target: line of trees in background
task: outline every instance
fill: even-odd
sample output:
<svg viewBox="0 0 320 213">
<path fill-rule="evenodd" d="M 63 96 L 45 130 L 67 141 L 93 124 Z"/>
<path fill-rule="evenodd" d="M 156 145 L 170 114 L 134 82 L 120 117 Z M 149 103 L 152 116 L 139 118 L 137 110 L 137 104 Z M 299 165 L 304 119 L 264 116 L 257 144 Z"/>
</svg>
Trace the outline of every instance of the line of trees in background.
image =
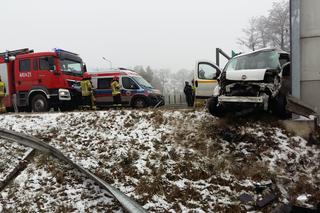
<svg viewBox="0 0 320 213">
<path fill-rule="evenodd" d="M 143 66 L 135 66 L 133 70 L 138 73 L 145 79 L 154 87 L 162 92 L 162 94 L 178 94 L 183 93 L 184 83 L 186 81 L 190 82 L 193 78 L 193 72 L 192 70 L 182 69 L 176 72 L 171 72 L 171 70 L 167 69 L 163 69 L 157 70 L 153 69 L 149 66 L 148 65 L 145 69 Z"/>
<path fill-rule="evenodd" d="M 290 51 L 290 17 L 289 0 L 282 0 L 278 2 L 274 2 L 272 7 L 269 12 L 268 16 L 252 17 L 249 21 L 249 23 L 247 27 L 243 29 L 244 36 L 238 40 L 240 45 L 244 45 L 245 46 L 253 51 L 260 48 L 269 47 L 267 46 L 277 47 L 283 50 Z"/>
</svg>

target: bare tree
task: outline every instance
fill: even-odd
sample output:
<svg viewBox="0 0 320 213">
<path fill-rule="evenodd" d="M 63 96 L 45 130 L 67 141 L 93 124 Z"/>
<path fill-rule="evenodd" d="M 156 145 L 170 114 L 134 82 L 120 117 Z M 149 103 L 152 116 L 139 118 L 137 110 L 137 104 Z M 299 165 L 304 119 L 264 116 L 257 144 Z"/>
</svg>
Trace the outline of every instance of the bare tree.
<svg viewBox="0 0 320 213">
<path fill-rule="evenodd" d="M 150 66 L 147 66 L 146 70 L 146 74 L 145 77 L 148 82 L 152 82 L 153 78 L 153 71 Z"/>
<path fill-rule="evenodd" d="M 241 45 L 243 45 L 254 51 L 257 48 L 259 40 L 259 36 L 256 29 L 258 19 L 254 17 L 249 20 L 249 26 L 243 29 L 244 37 L 238 39 L 238 43 Z"/>
<path fill-rule="evenodd" d="M 290 21 L 289 6 L 289 2 L 286 0 L 281 0 L 283 1 L 273 3 L 273 6 L 269 13 L 268 20 L 268 27 L 267 27 L 270 32 L 270 42 L 271 40 L 273 46 L 279 47 L 284 50 L 289 50 L 290 48 Z"/>
<path fill-rule="evenodd" d="M 268 25 L 268 19 L 264 16 L 259 16 L 261 17 L 257 18 L 255 29 L 256 29 L 258 36 L 258 44 L 259 48 L 264 48 L 268 46 L 269 42 L 269 38 Z"/>
<path fill-rule="evenodd" d="M 290 25 L 289 4 L 288 0 L 283 0 L 278 2 L 274 2 L 272 8 L 271 8 L 267 17 L 266 16 L 254 17 L 249 20 L 249 25 L 243 29 L 244 34 L 244 38 L 239 39 L 239 44 L 243 45 L 253 50 L 269 46 L 277 47 L 286 50 L 290 50 L 290 31 L 289 29 Z"/>
</svg>

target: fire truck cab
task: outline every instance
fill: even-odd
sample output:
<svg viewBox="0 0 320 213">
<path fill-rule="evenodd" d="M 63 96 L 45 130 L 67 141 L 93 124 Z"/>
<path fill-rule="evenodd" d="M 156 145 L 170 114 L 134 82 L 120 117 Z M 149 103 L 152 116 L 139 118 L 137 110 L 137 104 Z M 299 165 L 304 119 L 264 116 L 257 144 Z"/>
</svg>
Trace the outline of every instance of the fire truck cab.
<svg viewBox="0 0 320 213">
<path fill-rule="evenodd" d="M 51 108 L 59 108 L 62 110 L 69 110 L 77 107 L 81 102 L 80 82 L 85 71 L 86 73 L 86 68 L 82 60 L 77 54 L 62 50 L 56 49 L 52 52 L 44 52 L 34 53 L 33 50 L 25 49 L 9 51 L 0 54 L 0 73 L 1 79 L 5 82 L 6 88 L 5 107 L 17 110 L 31 110 L 35 112 L 43 112 L 47 111 Z"/>
</svg>

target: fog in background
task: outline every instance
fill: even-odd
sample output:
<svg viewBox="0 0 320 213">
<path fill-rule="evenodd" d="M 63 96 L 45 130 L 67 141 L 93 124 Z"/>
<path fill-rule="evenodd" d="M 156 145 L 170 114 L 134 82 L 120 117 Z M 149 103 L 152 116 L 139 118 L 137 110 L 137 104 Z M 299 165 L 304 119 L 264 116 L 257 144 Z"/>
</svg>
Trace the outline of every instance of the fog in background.
<svg viewBox="0 0 320 213">
<path fill-rule="evenodd" d="M 237 43 L 237 39 L 242 33 L 241 29 L 248 24 L 249 17 L 265 15 L 271 7 L 273 0 L 195 0 L 191 1 L 181 0 L 161 0 L 156 1 L 146 0 L 61 0 L 50 1 L 38 0 L 11 0 L 1 2 L 0 16 L 2 29 L 0 36 L 0 52 L 27 47 L 40 51 L 46 51 L 56 47 L 79 53 L 90 69 L 107 67 L 110 65 L 101 59 L 103 56 L 112 61 L 114 67 L 127 67 L 132 68 L 137 65 L 148 66 L 157 69 L 170 69 L 174 71 L 184 68 L 190 70 L 194 68 L 195 59 L 210 59 L 215 60 L 215 48 L 220 47 L 229 53 L 232 49 L 236 51 L 245 51 Z"/>
</svg>

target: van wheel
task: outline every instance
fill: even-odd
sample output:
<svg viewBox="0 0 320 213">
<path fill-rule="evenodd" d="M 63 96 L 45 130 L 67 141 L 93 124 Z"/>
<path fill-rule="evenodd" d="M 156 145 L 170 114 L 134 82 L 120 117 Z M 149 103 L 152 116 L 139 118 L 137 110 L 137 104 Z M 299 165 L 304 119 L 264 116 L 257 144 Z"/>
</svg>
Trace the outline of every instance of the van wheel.
<svg viewBox="0 0 320 213">
<path fill-rule="evenodd" d="M 286 96 L 281 94 L 279 94 L 275 99 L 273 103 L 273 111 L 274 115 L 280 118 L 281 119 L 286 119 L 291 117 L 291 115 L 290 113 L 286 111 L 286 104 L 287 104 L 286 100 Z"/>
<path fill-rule="evenodd" d="M 31 101 L 31 107 L 33 112 L 47 112 L 49 110 L 47 98 L 43 95 L 42 94 L 38 94 L 34 96 Z"/>
<path fill-rule="evenodd" d="M 142 108 L 147 107 L 147 103 L 145 99 L 143 98 L 136 98 L 133 103 L 133 107 L 138 108 Z"/>
<path fill-rule="evenodd" d="M 207 100 L 207 102 L 206 107 L 211 115 L 218 117 L 222 117 L 224 114 L 222 109 L 220 108 L 222 107 L 217 106 L 218 104 L 218 98 L 216 97 L 212 97 Z"/>
</svg>

